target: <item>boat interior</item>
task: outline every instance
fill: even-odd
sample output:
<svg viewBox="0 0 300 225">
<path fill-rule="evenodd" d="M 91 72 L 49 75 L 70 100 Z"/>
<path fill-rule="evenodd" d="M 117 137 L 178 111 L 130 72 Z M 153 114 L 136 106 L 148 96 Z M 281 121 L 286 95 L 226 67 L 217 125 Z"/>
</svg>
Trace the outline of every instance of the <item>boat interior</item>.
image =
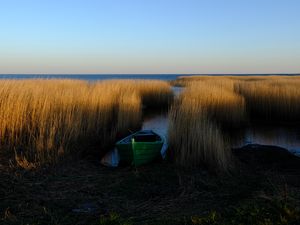
<svg viewBox="0 0 300 225">
<path fill-rule="evenodd" d="M 152 131 L 153 130 L 142 130 L 144 131 L 140 131 L 123 139 L 120 143 L 131 143 L 131 141 L 133 138 L 135 142 L 155 142 L 160 141 L 162 140 L 160 136 Z"/>
<path fill-rule="evenodd" d="M 154 131 L 148 130 L 144 130 L 146 131 L 141 131 L 134 135 L 133 136 L 134 141 L 137 142 L 154 142 L 161 141 L 161 140 L 160 136 L 153 132 Z"/>
</svg>

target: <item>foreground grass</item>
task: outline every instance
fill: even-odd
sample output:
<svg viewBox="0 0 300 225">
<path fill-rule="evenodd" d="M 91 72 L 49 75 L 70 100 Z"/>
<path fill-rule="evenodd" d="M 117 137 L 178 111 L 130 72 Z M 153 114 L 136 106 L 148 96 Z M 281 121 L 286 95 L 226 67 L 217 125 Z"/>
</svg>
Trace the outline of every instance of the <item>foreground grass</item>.
<svg viewBox="0 0 300 225">
<path fill-rule="evenodd" d="M 129 168 L 110 169 L 99 166 L 98 162 L 82 160 L 68 163 L 46 171 L 40 171 L 35 173 L 1 166 L 0 201 L 0 224 L 10 224 L 14 225 L 37 224 L 65 225 L 86 224 L 104 225 L 111 224 L 146 224 L 150 225 L 159 224 L 261 224 L 295 224 L 299 217 L 300 192 L 299 171 L 286 170 L 282 171 L 256 169 L 252 167 L 241 166 L 235 174 L 221 177 L 213 176 L 202 170 L 195 170 L 185 171 L 167 162 L 161 162 L 142 167 L 137 170 Z"/>
<path fill-rule="evenodd" d="M 247 224 L 251 225 L 255 224 L 262 225 L 285 225 L 289 224 L 294 225 L 298 224 L 300 220 L 300 209 L 293 206 L 283 201 L 276 201 L 274 198 L 270 201 L 252 201 L 248 203 L 241 204 L 235 207 L 230 207 L 226 210 L 222 214 L 215 211 L 212 211 L 204 215 L 198 216 L 192 216 L 189 218 L 176 219 L 172 218 L 159 220 L 155 221 L 157 225 L 174 225 L 178 224 L 203 225 L 236 225 Z M 100 217 L 100 225 L 133 225 L 130 219 L 124 219 L 119 215 L 115 213 L 110 213 L 109 215 Z"/>
<path fill-rule="evenodd" d="M 2 80 L 0 84 L 0 151 L 6 151 L 9 159 L 15 158 L 17 163 L 24 168 L 31 169 L 45 165 L 54 163 L 67 156 L 90 153 L 91 146 L 96 146 L 98 155 L 103 155 L 116 139 L 132 130 L 138 129 L 141 125 L 142 107 L 167 107 L 171 102 L 173 94 L 169 85 L 161 81 L 107 81 L 95 83 L 89 83 L 84 81 L 66 80 L 28 80 L 24 81 Z"/>
</svg>

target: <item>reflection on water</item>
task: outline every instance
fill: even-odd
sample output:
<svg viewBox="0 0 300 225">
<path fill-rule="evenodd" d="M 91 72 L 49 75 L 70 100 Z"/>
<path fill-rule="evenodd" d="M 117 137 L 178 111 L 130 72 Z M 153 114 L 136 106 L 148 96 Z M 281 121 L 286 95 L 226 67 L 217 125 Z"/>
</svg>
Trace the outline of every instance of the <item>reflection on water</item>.
<svg viewBox="0 0 300 225">
<path fill-rule="evenodd" d="M 154 112 L 147 114 L 144 117 L 144 119 L 142 129 L 145 130 L 152 130 L 161 135 L 162 136 L 167 137 L 168 121 L 167 116 L 167 112 L 161 112 L 153 113 Z"/>
<path fill-rule="evenodd" d="M 183 90 L 185 88 L 181 87 L 173 86 L 172 89 L 175 96 L 179 96 L 179 95 Z"/>
<path fill-rule="evenodd" d="M 148 114 L 144 115 L 144 119 L 142 129 L 145 130 L 152 130 L 158 134 L 164 139 L 164 143 L 162 148 L 161 150 L 161 154 L 164 159 L 166 157 L 166 153 L 168 146 L 168 140 L 167 136 L 168 130 L 168 125 L 167 112 L 157 112 L 155 113 L 146 113 Z"/>
<path fill-rule="evenodd" d="M 143 117 L 143 124 L 142 129 L 147 130 L 152 130 L 159 134 L 167 139 L 168 125 L 167 112 L 165 111 L 146 111 Z M 173 86 L 172 89 L 176 98 L 182 92 L 183 88 L 184 87 L 177 87 Z"/>
<path fill-rule="evenodd" d="M 255 124 L 247 127 L 233 138 L 233 142 L 234 147 L 239 147 L 248 144 L 276 145 L 287 149 L 296 155 L 300 156 L 300 131 L 299 127 L 289 126 L 277 125 L 259 124 Z"/>
</svg>

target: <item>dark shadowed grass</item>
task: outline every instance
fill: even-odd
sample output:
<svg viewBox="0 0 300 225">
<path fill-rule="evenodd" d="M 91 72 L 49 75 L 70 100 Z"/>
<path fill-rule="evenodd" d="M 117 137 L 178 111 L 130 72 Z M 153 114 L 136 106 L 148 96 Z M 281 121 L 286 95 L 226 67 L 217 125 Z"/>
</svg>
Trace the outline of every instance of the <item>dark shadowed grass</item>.
<svg viewBox="0 0 300 225">
<path fill-rule="evenodd" d="M 218 172 L 228 172 L 232 167 L 232 162 L 230 146 L 221 128 L 233 128 L 241 126 L 246 120 L 245 102 L 243 97 L 233 92 L 233 84 L 231 81 L 227 82 L 216 82 L 214 83 L 197 81 L 187 86 L 185 91 L 180 95 L 173 105 L 169 113 L 169 132 L 170 154 L 176 163 L 184 167 L 203 167 L 207 168 L 211 171 Z"/>
<path fill-rule="evenodd" d="M 219 217 L 217 221 L 225 222 L 232 219 L 244 221 L 245 217 L 238 216 L 245 215 L 251 219 L 252 212 L 260 218 L 271 218 L 277 206 L 280 212 L 284 209 L 292 210 L 291 213 L 297 212 L 295 206 L 299 206 L 300 201 L 299 190 L 300 186 L 299 171 L 287 168 L 277 171 L 270 167 L 259 168 L 252 165 L 238 163 L 238 168 L 233 175 L 213 176 L 202 170 L 183 170 L 167 162 L 155 163 L 142 167 L 137 170 L 129 168 L 119 168 L 113 169 L 101 167 L 97 161 L 80 160 L 67 163 L 62 165 L 37 172 L 29 172 L 8 166 L 1 162 L 0 172 L 0 224 L 59 224 L 63 225 L 84 224 L 108 224 L 113 221 L 122 224 L 182 224 L 185 220 L 188 224 L 192 224 L 192 217 L 196 222 L 200 217 L 205 221 L 211 221 L 210 212 L 216 212 Z M 272 214 L 266 214 L 269 208 Z M 279 218 L 274 213 L 274 220 Z"/>
<path fill-rule="evenodd" d="M 180 96 L 171 109 L 169 115 L 170 124 L 169 131 L 170 152 L 175 162 L 179 165 L 186 167 L 206 167 L 213 171 L 228 171 L 232 164 L 229 148 L 230 144 L 226 136 L 236 129 L 242 127 L 253 120 L 260 120 L 281 122 L 283 121 L 296 122 L 300 122 L 300 77 L 274 76 L 200 76 L 189 76 L 187 77 L 180 77 L 174 84 L 185 86 L 185 90 Z"/>
<path fill-rule="evenodd" d="M 206 95 L 208 89 L 214 87 L 218 89 L 221 102 L 228 106 L 224 97 L 221 101 L 222 95 L 227 95 L 227 93 L 221 90 L 226 89 L 245 99 L 242 104 L 246 106 L 247 113 L 251 116 L 251 119 L 258 120 L 256 119 L 262 120 L 286 122 L 300 121 L 300 108 L 299 104 L 300 94 L 300 76 L 189 76 L 185 77 L 183 76 L 171 83 L 174 85 L 189 87 L 196 83 L 200 84 L 198 90 L 201 95 Z M 232 109 L 229 108 L 230 113 L 238 113 L 243 107 Z M 215 102 L 215 98 L 212 94 L 211 98 L 211 102 Z M 223 117 L 220 113 L 217 118 Z M 213 113 L 218 112 L 217 108 Z M 238 121 L 232 121 L 233 122 L 238 123 Z"/>
<path fill-rule="evenodd" d="M 212 172 L 228 172 L 232 165 L 231 154 L 230 150 L 223 136 L 221 131 L 215 123 L 211 121 L 207 115 L 207 112 L 203 111 L 199 106 L 194 103 L 187 105 L 189 103 L 179 101 L 173 107 L 169 113 L 169 154 L 176 164 L 185 168 L 205 168 Z"/>
<path fill-rule="evenodd" d="M 235 91 L 245 97 L 247 108 L 252 119 L 257 119 L 271 121 L 291 121 L 300 122 L 300 79 L 279 79 L 273 79 L 261 81 L 251 82 L 240 82 L 235 84 Z"/>
</svg>

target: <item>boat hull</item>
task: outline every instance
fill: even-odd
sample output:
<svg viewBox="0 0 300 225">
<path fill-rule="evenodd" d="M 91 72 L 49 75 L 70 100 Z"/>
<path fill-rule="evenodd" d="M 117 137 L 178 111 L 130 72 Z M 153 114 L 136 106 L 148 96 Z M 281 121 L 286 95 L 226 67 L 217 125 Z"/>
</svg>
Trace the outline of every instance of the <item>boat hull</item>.
<svg viewBox="0 0 300 225">
<path fill-rule="evenodd" d="M 163 145 L 163 142 L 152 143 L 142 142 L 134 142 L 132 143 L 133 155 L 133 164 L 136 166 L 140 166 L 148 163 L 154 160 L 160 153 L 161 149 Z"/>
<path fill-rule="evenodd" d="M 116 145 L 118 152 L 120 156 L 120 163 L 123 164 L 130 164 L 136 166 L 140 166 L 148 163 L 152 161 L 157 157 L 159 156 L 163 145 L 163 139 L 157 134 L 152 131 L 139 131 L 117 142 Z M 139 134 L 144 134 L 145 132 L 152 133 L 152 134 L 157 136 L 155 140 L 151 140 L 147 141 L 147 137 Z"/>
</svg>

